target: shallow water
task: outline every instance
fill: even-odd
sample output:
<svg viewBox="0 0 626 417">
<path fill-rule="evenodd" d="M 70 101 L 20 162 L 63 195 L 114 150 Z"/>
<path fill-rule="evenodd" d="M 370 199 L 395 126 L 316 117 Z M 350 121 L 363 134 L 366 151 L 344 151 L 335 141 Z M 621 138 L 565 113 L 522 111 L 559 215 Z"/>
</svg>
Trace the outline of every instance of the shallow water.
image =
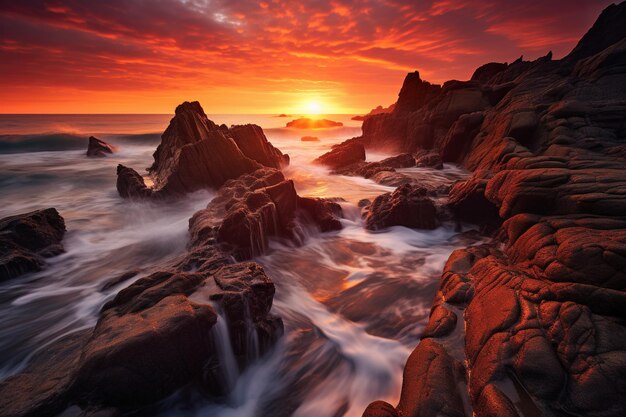
<svg viewBox="0 0 626 417">
<path fill-rule="evenodd" d="M 233 372 L 231 394 L 218 402 L 184 390 L 161 403 L 153 413 L 164 416 L 360 416 L 365 406 L 374 399 L 398 400 L 403 366 L 425 325 L 443 264 L 453 249 L 467 245 L 467 238 L 448 223 L 433 231 L 421 231 L 398 227 L 375 233 L 364 230 L 356 202 L 394 189 L 361 178 L 329 175 L 326 168 L 311 165 L 311 161 L 337 143 L 360 133 L 359 124 L 344 116 L 328 117 L 345 122 L 345 127 L 313 131 L 279 128 L 290 119 L 258 116 L 212 116 L 217 123 L 258 123 L 267 128 L 266 133 L 272 143 L 292 157 L 284 175 L 294 179 L 299 195 L 342 198 L 345 215 L 343 231 L 323 234 L 311 233 L 303 247 L 272 240 L 268 254 L 257 258 L 277 286 L 273 312 L 284 319 L 286 332 L 273 351 L 244 372 Z M 56 207 L 66 220 L 65 253 L 49 260 L 49 267 L 43 272 L 31 274 L 0 284 L 0 378 L 21 370 L 35 350 L 64 334 L 94 325 L 100 307 L 123 287 L 185 251 L 188 219 L 195 211 L 206 206 L 212 195 L 209 191 L 198 192 L 173 203 L 127 202 L 118 197 L 115 187 L 115 167 L 119 162 L 139 169 L 150 165 L 159 136 L 171 116 L 145 116 L 79 118 L 38 115 L 34 120 L 0 118 L 0 134 L 12 134 L 12 152 L 20 148 L 19 142 L 63 125 L 57 134 L 69 132 L 84 140 L 84 149 L 36 152 L 25 146 L 22 153 L 0 154 L 0 217 L 47 207 Z M 121 152 L 103 159 L 85 159 L 86 136 L 95 133 L 117 145 Z M 460 168 L 448 166 L 442 171 L 411 169 L 406 172 L 434 184 L 447 184 L 466 175 Z M 138 270 L 135 278 L 102 291 L 106 282 L 130 270 Z M 319 136 L 321 142 L 300 142 L 301 135 Z M 381 159 L 387 155 L 371 154 L 368 159 Z"/>
</svg>

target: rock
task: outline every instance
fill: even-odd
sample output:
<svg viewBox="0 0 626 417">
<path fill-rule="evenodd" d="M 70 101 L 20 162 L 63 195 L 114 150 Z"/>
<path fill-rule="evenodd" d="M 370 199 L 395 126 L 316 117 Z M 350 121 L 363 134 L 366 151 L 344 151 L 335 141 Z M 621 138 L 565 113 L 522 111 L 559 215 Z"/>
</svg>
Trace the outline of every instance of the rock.
<svg viewBox="0 0 626 417">
<path fill-rule="evenodd" d="M 225 125 L 219 126 L 208 119 L 198 102 L 185 102 L 177 107 L 175 116 L 162 136 L 162 140 L 154 154 L 154 163 L 149 169 L 154 186 L 148 189 L 138 174 L 128 168 L 118 169 L 118 190 L 122 197 L 166 197 L 194 191 L 203 188 L 217 188 L 229 180 L 254 171 L 264 166 L 276 168 L 286 165 L 289 161 L 288 156 L 283 154 L 268 142 L 261 128 L 255 125 L 234 126 L 229 129 Z"/>
<path fill-rule="evenodd" d="M 434 204 L 431 199 L 427 197 L 427 192 L 425 189 L 407 184 L 399 187 L 392 193 L 386 193 L 377 197 L 369 207 L 365 220 L 366 228 L 370 230 L 377 230 L 393 226 L 403 226 L 411 228 L 426 229 L 434 229 L 438 226 L 437 211 Z"/>
<path fill-rule="evenodd" d="M 119 164 L 117 167 L 117 176 L 116 187 L 120 196 L 124 198 L 135 199 L 145 199 L 153 196 L 153 190 L 148 188 L 145 183 L 143 177 L 131 168 Z"/>
<path fill-rule="evenodd" d="M 96 138 L 93 136 L 89 137 L 88 147 L 86 155 L 92 157 L 104 157 L 108 154 L 114 153 L 115 149 L 114 147 L 106 142 Z"/>
<path fill-rule="evenodd" d="M 406 368 L 426 370 L 418 379 L 405 372 L 403 389 L 398 407 L 377 403 L 366 410 L 374 415 L 521 416 L 591 415 L 601 417 L 625 415 L 626 335 L 624 309 L 626 282 L 626 183 L 623 139 L 626 90 L 625 29 L 626 2 L 608 7 L 570 55 L 562 60 L 553 60 L 551 53 L 532 62 L 520 59 L 505 67 L 483 66 L 472 82 L 445 82 L 440 95 L 405 117 L 375 116 L 363 125 L 366 148 L 389 144 L 389 137 L 401 147 L 414 142 L 412 126 L 429 124 L 433 133 L 433 147 L 441 152 L 445 160 L 458 162 L 475 173 L 469 180 L 457 183 L 450 191 L 448 206 L 457 219 L 477 223 L 494 237 L 482 245 L 454 251 L 446 264 L 424 337 L 409 359 Z M 457 361 L 465 364 L 465 369 L 451 365 Z M 449 125 L 459 112 L 466 112 Z M 459 396 L 466 406 L 459 408 Z"/>
<path fill-rule="evenodd" d="M 0 219 L 0 274 L 0 281 L 10 279 L 25 273 L 40 271 L 45 265 L 44 258 L 57 255 L 64 251 L 61 241 L 66 230 L 64 220 L 55 208 L 48 208 L 27 213 L 8 217 Z"/>
<path fill-rule="evenodd" d="M 303 129 L 322 129 L 326 128 L 339 127 L 343 126 L 343 123 L 330 120 L 326 119 L 316 119 L 304 118 L 300 118 L 291 121 L 286 124 L 286 127 L 292 128 Z"/>
<path fill-rule="evenodd" d="M 365 160 L 365 149 L 362 143 L 357 140 L 349 140 L 337 145 L 334 145 L 330 151 L 317 158 L 314 162 L 320 164 L 325 165 L 331 168 L 336 169 L 344 167 L 357 162 Z"/>
<path fill-rule="evenodd" d="M 395 107 L 394 112 L 413 112 L 418 110 L 440 93 L 441 89 L 440 85 L 432 85 L 426 81 L 421 80 L 419 72 L 416 71 L 407 75 L 398 96 L 398 100 Z"/>
<path fill-rule="evenodd" d="M 439 169 L 443 169 L 443 164 L 442 160 L 440 156 L 437 152 L 432 152 L 424 151 L 415 155 L 415 166 L 420 167 L 425 167 Z"/>
<path fill-rule="evenodd" d="M 242 125 L 232 126 L 228 132 L 244 155 L 256 161 L 265 166 L 279 169 L 289 164 L 289 160 L 287 155 L 283 155 L 281 151 L 274 147 L 267 139 L 264 134 L 262 129 L 258 125 L 248 124 Z"/>
<path fill-rule="evenodd" d="M 306 142 L 319 142 L 319 138 L 314 136 L 303 136 L 302 138 L 301 136 L 301 141 Z"/>
<path fill-rule="evenodd" d="M 499 73 L 507 69 L 508 65 L 507 63 L 501 63 L 494 62 L 485 64 L 476 69 L 471 78 L 472 81 L 478 81 L 482 83 L 486 83 L 492 78 Z"/>
<path fill-rule="evenodd" d="M 447 205 L 454 214 L 457 219 L 468 222 L 477 224 L 490 230 L 494 230 L 501 222 L 498 212 L 498 206 L 496 205 L 485 196 L 485 192 L 490 173 L 478 171 L 469 180 L 458 182 L 451 188 Z"/>
<path fill-rule="evenodd" d="M 196 213 L 189 222 L 193 242 L 197 244 L 215 235 L 217 241 L 227 245 L 225 249 L 230 251 L 239 259 L 247 259 L 264 253 L 268 245 L 268 238 L 273 237 L 288 239 L 297 244 L 302 243 L 305 235 L 301 227 L 313 225 L 323 232 L 342 229 L 338 218 L 342 216 L 342 209 L 337 203 L 323 199 L 304 198 L 297 195 L 293 182 L 285 179 L 280 171 L 269 169 L 263 169 L 227 182 L 207 208 Z M 219 225 L 213 224 L 214 217 L 224 217 Z"/>
<path fill-rule="evenodd" d="M 388 113 L 392 112 L 395 108 L 395 103 L 385 108 L 384 107 L 380 105 L 373 109 L 368 113 L 365 115 L 360 115 L 354 116 L 350 119 L 358 121 L 363 121 L 370 117 L 374 115 Z"/>
</svg>

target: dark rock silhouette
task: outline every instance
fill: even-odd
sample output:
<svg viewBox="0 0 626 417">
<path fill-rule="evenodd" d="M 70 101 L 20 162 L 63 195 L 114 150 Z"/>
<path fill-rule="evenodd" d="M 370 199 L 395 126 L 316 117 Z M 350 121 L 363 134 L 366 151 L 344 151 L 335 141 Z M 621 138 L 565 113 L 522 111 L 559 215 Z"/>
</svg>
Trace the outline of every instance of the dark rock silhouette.
<svg viewBox="0 0 626 417">
<path fill-rule="evenodd" d="M 162 197 L 195 191 L 202 188 L 218 188 L 226 181 L 254 171 L 264 166 L 279 168 L 289 163 L 288 157 L 272 146 L 267 140 L 261 128 L 255 125 L 234 126 L 229 129 L 224 125 L 218 126 L 208 118 L 198 102 L 185 102 L 177 107 L 175 115 L 162 136 L 161 142 L 154 154 L 154 164 L 148 169 L 154 184 L 150 189 L 150 193 L 143 191 L 139 173 L 131 174 L 128 167 L 117 172 L 125 177 L 118 181 L 118 189 L 123 197 Z"/>
<path fill-rule="evenodd" d="M 452 187 L 447 206 L 457 219 L 479 224 L 484 231 L 493 231 L 489 243 L 455 251 L 447 261 L 424 336 L 406 364 L 401 399 L 396 407 L 377 401 L 370 405 L 363 416 L 470 416 L 578 415 L 609 416 L 625 415 L 626 333 L 624 309 L 626 282 L 626 170 L 625 136 L 626 30 L 623 25 L 626 3 L 609 6 L 566 59 L 553 61 L 551 53 L 532 62 L 519 59 L 508 65 L 489 64 L 478 69 L 470 82 L 446 82 L 438 94 L 427 92 L 419 101 L 416 96 L 425 88 L 410 73 L 402 90 L 416 105 L 408 112 L 374 116 L 364 122 L 362 142 L 366 148 L 392 148 L 413 153 L 415 146 L 439 151 L 444 161 L 458 162 L 474 172 L 473 177 Z M 429 140 L 416 139 L 417 132 L 426 132 Z"/>
<path fill-rule="evenodd" d="M 86 155 L 90 157 L 104 157 L 108 154 L 114 153 L 115 149 L 114 147 L 106 142 L 94 137 L 93 135 L 89 137 L 88 147 Z"/>
<path fill-rule="evenodd" d="M 395 103 L 385 108 L 386 107 L 380 105 L 373 109 L 371 111 L 364 115 L 360 115 L 354 116 L 350 119 L 358 121 L 363 121 L 367 119 L 369 117 L 378 114 L 388 113 L 392 112 L 395 108 Z"/>
<path fill-rule="evenodd" d="M 365 149 L 362 143 L 358 140 L 350 140 L 333 146 L 331 150 L 325 154 L 317 158 L 314 162 L 320 164 L 325 165 L 331 168 L 335 169 L 347 166 L 357 162 L 365 160 Z"/>
<path fill-rule="evenodd" d="M 325 119 L 300 118 L 289 122 L 285 125 L 288 127 L 302 129 L 322 129 L 326 128 L 339 127 L 343 126 L 343 123 Z"/>
<path fill-rule="evenodd" d="M 44 258 L 57 255 L 64 251 L 61 242 L 66 230 L 64 220 L 54 207 L 8 217 L 0 219 L 0 281 L 16 277 L 25 273 L 39 271 L 45 266 Z"/>
</svg>

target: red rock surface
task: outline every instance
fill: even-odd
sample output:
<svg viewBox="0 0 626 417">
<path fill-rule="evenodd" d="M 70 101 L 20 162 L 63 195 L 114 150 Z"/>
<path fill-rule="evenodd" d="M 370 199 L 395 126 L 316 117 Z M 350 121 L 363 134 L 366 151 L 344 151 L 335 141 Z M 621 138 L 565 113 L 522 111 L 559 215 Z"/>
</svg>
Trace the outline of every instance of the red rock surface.
<svg viewBox="0 0 626 417">
<path fill-rule="evenodd" d="M 114 153 L 115 149 L 114 147 L 106 142 L 92 136 L 89 138 L 88 147 L 86 155 L 90 157 L 104 157 L 108 154 Z"/>
<path fill-rule="evenodd" d="M 448 260 L 423 338 L 407 363 L 402 394 L 397 407 L 375 401 L 364 416 L 512 416 L 626 416 L 626 329 L 624 325 L 626 298 L 626 152 L 624 147 L 626 119 L 626 44 L 623 20 L 626 4 L 609 6 L 569 56 L 560 61 L 551 61 L 551 54 L 532 62 L 520 59 L 508 65 L 480 67 L 471 83 L 444 84 L 439 95 L 408 115 L 375 116 L 364 124 L 363 144 L 388 146 L 391 139 L 397 148 L 409 150 L 417 127 L 426 123 L 433 135 L 429 147 L 440 151 L 446 160 L 458 161 L 475 172 L 472 178 L 451 188 L 448 205 L 458 218 L 498 229 L 489 244 L 455 251 Z M 394 117 L 400 127 L 391 127 Z"/>
</svg>

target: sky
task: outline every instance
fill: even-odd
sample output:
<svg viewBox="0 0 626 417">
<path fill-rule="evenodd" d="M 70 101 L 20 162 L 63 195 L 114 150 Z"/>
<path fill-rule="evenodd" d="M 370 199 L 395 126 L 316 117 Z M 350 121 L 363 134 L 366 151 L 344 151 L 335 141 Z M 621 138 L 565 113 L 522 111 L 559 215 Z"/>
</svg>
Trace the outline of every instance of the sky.
<svg viewBox="0 0 626 417">
<path fill-rule="evenodd" d="M 186 100 L 199 100 L 208 114 L 290 113 L 363 113 L 374 107 L 394 103 L 406 72 L 419 70 L 422 78 L 438 84 L 450 79 L 468 80 L 477 66 L 490 61 L 511 62 L 521 55 L 530 60 L 552 51 L 557 59 L 567 54 L 611 0 L 341 0 L 329 1 L 307 0 L 0 0 L 0 113 L 172 113 L 176 105 Z"/>
</svg>

